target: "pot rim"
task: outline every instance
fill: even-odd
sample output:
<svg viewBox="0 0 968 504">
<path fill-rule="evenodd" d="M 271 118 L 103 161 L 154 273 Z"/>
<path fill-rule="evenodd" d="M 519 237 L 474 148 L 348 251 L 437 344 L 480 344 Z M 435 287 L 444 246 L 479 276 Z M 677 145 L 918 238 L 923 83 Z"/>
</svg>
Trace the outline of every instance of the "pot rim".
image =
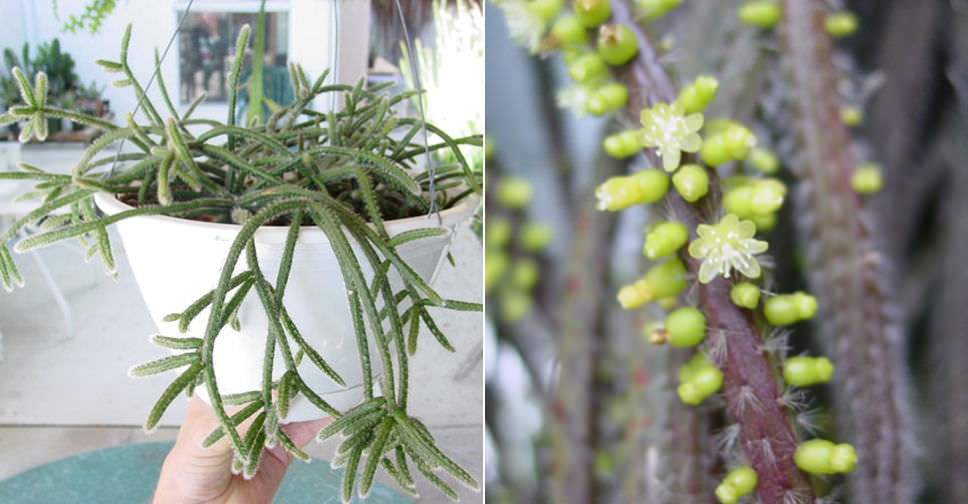
<svg viewBox="0 0 968 504">
<path fill-rule="evenodd" d="M 466 221 L 477 208 L 481 197 L 477 194 L 470 194 L 451 208 L 440 211 L 440 225 L 434 215 L 418 216 L 384 221 L 384 226 L 391 235 L 414 229 L 433 227 L 443 227 L 452 228 Z M 185 230 L 214 235 L 219 239 L 233 240 L 241 228 L 240 224 L 215 223 L 199 221 L 164 215 L 143 215 L 134 217 L 118 223 L 140 221 L 168 227 L 179 227 Z M 107 214 L 112 215 L 135 208 L 119 200 L 112 194 L 97 191 L 93 196 L 97 207 Z M 262 243 L 284 243 L 290 226 L 261 226 L 255 233 L 256 241 Z M 299 242 L 329 242 L 321 229 L 308 226 L 300 230 Z"/>
</svg>

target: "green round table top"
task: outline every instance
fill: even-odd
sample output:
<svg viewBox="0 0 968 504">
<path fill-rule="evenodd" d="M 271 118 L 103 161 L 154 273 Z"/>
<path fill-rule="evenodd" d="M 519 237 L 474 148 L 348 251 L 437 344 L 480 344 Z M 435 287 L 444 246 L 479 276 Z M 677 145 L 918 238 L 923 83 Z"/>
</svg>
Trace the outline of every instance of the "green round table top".
<svg viewBox="0 0 968 504">
<path fill-rule="evenodd" d="M 124 504 L 145 504 L 150 502 L 162 464 L 173 443 L 161 442 L 117 446 L 64 458 L 23 472 L 0 482 L 0 504 L 76 504 L 99 503 Z M 279 504 L 340 504 L 339 484 L 343 471 L 331 469 L 327 461 L 314 460 L 309 464 L 293 462 L 273 502 Z M 375 484 L 366 500 L 366 504 L 386 504 L 409 503 L 408 499 L 383 485 Z"/>
</svg>

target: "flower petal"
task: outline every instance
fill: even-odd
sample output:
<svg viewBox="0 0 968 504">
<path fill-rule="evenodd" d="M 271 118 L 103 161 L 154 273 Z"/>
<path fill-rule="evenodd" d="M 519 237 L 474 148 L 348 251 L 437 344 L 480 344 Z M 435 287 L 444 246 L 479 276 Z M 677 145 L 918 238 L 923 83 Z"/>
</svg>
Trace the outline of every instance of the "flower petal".
<svg viewBox="0 0 968 504">
<path fill-rule="evenodd" d="M 686 152 L 693 153 L 699 151 L 702 145 L 702 140 L 700 136 L 695 133 L 691 133 L 682 139 L 681 149 Z"/>
<path fill-rule="evenodd" d="M 702 114 L 698 113 L 694 113 L 689 115 L 684 118 L 686 126 L 687 126 L 690 132 L 695 132 L 699 130 L 702 126 L 704 122 L 704 118 Z"/>
</svg>

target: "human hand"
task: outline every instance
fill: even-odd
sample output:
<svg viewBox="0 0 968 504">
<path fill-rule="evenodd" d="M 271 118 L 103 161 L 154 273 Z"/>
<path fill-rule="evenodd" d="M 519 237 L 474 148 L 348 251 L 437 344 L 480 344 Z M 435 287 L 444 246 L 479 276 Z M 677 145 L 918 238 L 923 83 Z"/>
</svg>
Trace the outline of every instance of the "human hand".
<svg viewBox="0 0 968 504">
<path fill-rule="evenodd" d="M 209 448 L 202 447 L 201 442 L 218 424 L 218 420 L 208 405 L 196 396 L 189 403 L 185 419 L 174 446 L 164 462 L 153 501 L 154 504 L 267 504 L 271 502 L 293 457 L 278 445 L 271 449 L 265 449 L 258 470 L 253 478 L 248 480 L 231 472 L 233 453 L 230 443 L 224 437 Z M 333 419 L 321 419 L 304 422 L 296 422 L 285 425 L 283 429 L 296 445 L 302 447 Z"/>
</svg>

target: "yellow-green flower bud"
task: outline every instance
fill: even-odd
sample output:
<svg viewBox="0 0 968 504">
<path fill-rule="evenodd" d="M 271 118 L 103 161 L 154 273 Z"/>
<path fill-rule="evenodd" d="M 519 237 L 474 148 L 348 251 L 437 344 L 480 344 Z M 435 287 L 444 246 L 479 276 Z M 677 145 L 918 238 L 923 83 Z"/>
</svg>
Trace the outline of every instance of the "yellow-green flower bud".
<svg viewBox="0 0 968 504">
<path fill-rule="evenodd" d="M 702 402 L 705 398 L 719 391 L 723 382 L 723 376 L 720 370 L 710 365 L 695 370 L 692 374 L 689 381 L 683 383 L 677 388 L 677 392 L 680 398 L 684 403 L 692 405 L 697 405 Z"/>
<path fill-rule="evenodd" d="M 674 221 L 668 221 L 657 224 L 647 233 L 645 243 L 643 249 L 643 254 L 649 259 L 654 260 L 672 254 L 688 242 L 689 238 L 688 229 L 681 223 Z"/>
<path fill-rule="evenodd" d="M 759 147 L 754 147 L 750 152 L 747 160 L 753 168 L 765 174 L 772 174 L 777 172 L 779 168 L 779 161 L 776 155 L 767 149 Z"/>
<path fill-rule="evenodd" d="M 626 130 L 606 137 L 603 142 L 603 148 L 609 155 L 620 159 L 629 157 L 635 154 L 644 148 L 641 142 L 641 133 L 637 130 Z"/>
<path fill-rule="evenodd" d="M 883 175 L 879 166 L 874 163 L 865 163 L 858 166 L 853 173 L 851 177 L 851 184 L 854 190 L 859 194 L 873 194 L 880 191 L 883 186 Z"/>
<path fill-rule="evenodd" d="M 704 338 L 706 331 L 706 319 L 700 310 L 693 307 L 682 307 L 671 312 L 667 317 L 665 321 L 665 328 L 667 332 L 668 342 L 672 345 L 678 347 L 690 347 L 699 344 Z"/>
<path fill-rule="evenodd" d="M 684 200 L 691 203 L 697 201 L 708 193 L 709 177 L 705 169 L 699 165 L 695 164 L 685 164 L 672 177 L 673 184 L 677 191 Z"/>
<path fill-rule="evenodd" d="M 744 23 L 761 28 L 770 28 L 776 25 L 780 18 L 782 13 L 780 5 L 774 1 L 765 0 L 761 1 L 749 1 L 742 4 L 739 8 L 737 13 L 740 20 Z"/>
<path fill-rule="evenodd" d="M 597 208 L 601 210 L 618 211 L 637 204 L 652 203 L 662 198 L 668 190 L 669 182 L 668 176 L 660 170 L 654 169 L 646 169 L 629 176 L 613 177 L 607 180 L 596 189 Z"/>
<path fill-rule="evenodd" d="M 527 252 L 539 252 L 544 250 L 550 243 L 554 236 L 554 229 L 549 225 L 541 223 L 527 223 L 522 227 L 520 238 L 521 245 Z"/>
<path fill-rule="evenodd" d="M 734 504 L 738 502 L 739 498 L 752 492 L 755 488 L 758 482 L 758 478 L 756 472 L 750 467 L 746 466 L 735 469 L 729 473 L 715 490 L 717 497 L 722 504 Z"/>
<path fill-rule="evenodd" d="M 618 83 L 611 83 L 601 86 L 590 94 L 586 101 L 586 110 L 595 115 L 603 115 L 607 113 L 624 107 L 627 102 L 628 96 L 628 92 L 625 85 Z"/>
<path fill-rule="evenodd" d="M 808 386 L 827 382 L 832 378 L 834 371 L 834 367 L 831 361 L 825 357 L 821 357 L 813 358 L 805 356 L 796 356 L 786 359 L 783 365 L 783 376 L 787 384 L 795 386 Z"/>
<path fill-rule="evenodd" d="M 679 258 L 674 258 L 654 266 L 647 271 L 644 276 L 632 284 L 622 287 L 617 294 L 617 298 L 623 309 L 634 309 L 646 303 L 676 295 L 686 287 L 687 283 L 685 278 L 686 270 L 684 263 Z"/>
<path fill-rule="evenodd" d="M 512 324 L 519 321 L 530 311 L 533 301 L 530 295 L 526 292 L 515 289 L 502 290 L 499 300 L 501 318 L 506 322 Z"/>
<path fill-rule="evenodd" d="M 502 205 L 515 210 L 522 209 L 530 203 L 533 192 L 533 188 L 530 182 L 526 178 L 518 176 L 508 176 L 501 180 L 498 187 L 498 200 Z"/>
<path fill-rule="evenodd" d="M 828 15 L 825 21 L 825 28 L 828 34 L 837 38 L 849 36 L 857 30 L 859 22 L 856 15 L 849 11 L 840 11 Z"/>
<path fill-rule="evenodd" d="M 700 150 L 700 157 L 705 164 L 714 167 L 725 163 L 731 160 L 731 156 L 727 150 L 725 142 L 725 136 L 721 133 L 706 137 Z"/>
<path fill-rule="evenodd" d="M 853 127 L 859 125 L 863 119 L 863 112 L 859 107 L 853 106 L 844 106 L 841 110 L 841 119 L 844 124 L 850 127 Z"/>
<path fill-rule="evenodd" d="M 749 218 L 756 226 L 758 232 L 768 231 L 773 229 L 776 225 L 777 219 L 776 214 L 764 214 L 760 215 L 751 215 Z"/>
<path fill-rule="evenodd" d="M 736 187 L 727 191 L 723 197 L 723 206 L 725 211 L 736 215 L 742 218 L 747 218 L 755 214 L 753 210 L 753 187 L 751 184 Z"/>
<path fill-rule="evenodd" d="M 751 209 L 754 215 L 761 215 L 774 213 L 781 207 L 784 201 L 787 191 L 786 185 L 777 179 L 770 178 L 757 181 L 753 186 L 751 194 Z"/>
<path fill-rule="evenodd" d="M 731 289 L 730 294 L 730 298 L 735 305 L 749 309 L 754 309 L 759 305 L 760 291 L 756 285 L 746 281 L 735 284 Z"/>
<path fill-rule="evenodd" d="M 536 262 L 528 258 L 521 258 L 516 261 L 511 271 L 511 281 L 514 286 L 525 291 L 532 289 L 537 283 L 540 275 L 538 266 Z"/>
<path fill-rule="evenodd" d="M 852 472 L 856 466 L 857 456 L 855 449 L 850 444 L 835 444 L 829 441 L 820 439 L 814 439 L 802 443 L 794 453 L 794 461 L 801 470 L 813 474 L 831 474 Z"/>
<path fill-rule="evenodd" d="M 764 315 L 769 323 L 776 326 L 790 325 L 800 320 L 797 305 L 791 296 L 787 295 L 780 295 L 768 298 L 764 304 Z"/>
<path fill-rule="evenodd" d="M 493 248 L 500 248 L 506 245 L 510 240 L 512 232 L 512 227 L 510 222 L 506 219 L 494 216 L 487 219 L 485 229 L 485 241 L 487 246 Z"/>
<path fill-rule="evenodd" d="M 723 133 L 724 137 L 724 142 L 726 150 L 732 159 L 737 160 L 744 159 L 752 148 L 756 145 L 756 138 L 750 130 L 742 126 L 735 126 L 728 129 Z"/>
<path fill-rule="evenodd" d="M 663 16 L 681 4 L 683 0 L 637 0 L 636 5 L 638 11 L 642 14 L 645 19 L 651 20 L 659 18 Z"/>
<path fill-rule="evenodd" d="M 800 320 L 806 320 L 814 317 L 818 308 L 818 304 L 815 297 L 801 291 L 797 291 L 791 295 L 797 309 L 798 316 Z"/>
<path fill-rule="evenodd" d="M 719 84 L 717 80 L 710 76 L 700 76 L 684 88 L 678 95 L 677 102 L 682 106 L 685 113 L 689 114 L 703 111 L 715 98 L 718 90 Z"/>
<path fill-rule="evenodd" d="M 504 252 L 488 250 L 485 254 L 485 290 L 488 291 L 501 279 L 508 267 L 508 257 Z"/>
</svg>

